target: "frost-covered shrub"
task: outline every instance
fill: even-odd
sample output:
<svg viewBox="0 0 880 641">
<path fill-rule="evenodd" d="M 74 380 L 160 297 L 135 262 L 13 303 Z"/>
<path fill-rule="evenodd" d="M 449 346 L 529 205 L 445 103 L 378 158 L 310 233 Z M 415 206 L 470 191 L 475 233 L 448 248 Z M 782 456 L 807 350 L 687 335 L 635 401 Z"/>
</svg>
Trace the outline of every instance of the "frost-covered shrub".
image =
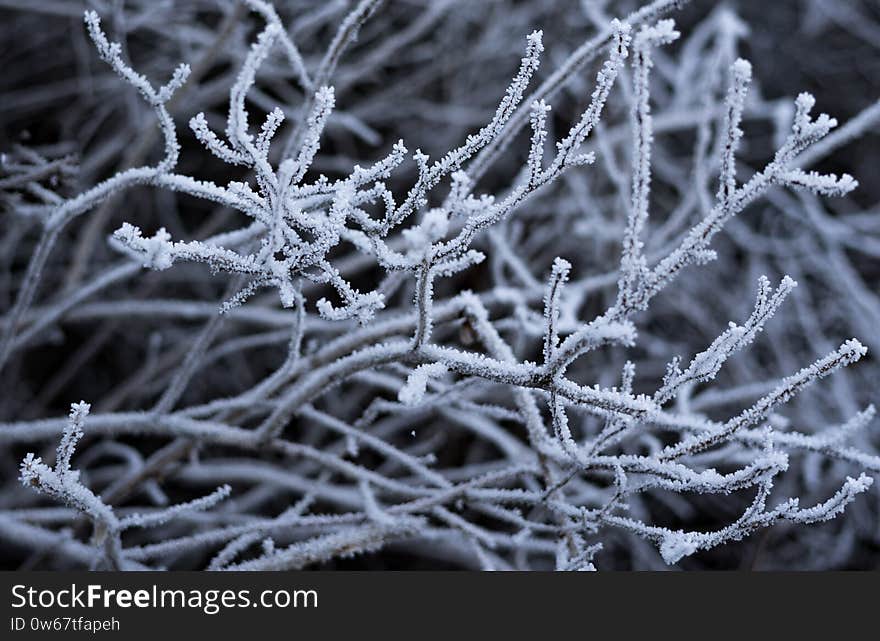
<svg viewBox="0 0 880 641">
<path fill-rule="evenodd" d="M 863 563 L 877 539 L 873 392 L 880 309 L 876 288 L 877 222 L 854 176 L 825 165 L 880 121 L 876 102 L 839 127 L 810 93 L 771 99 L 760 88 L 761 67 L 787 64 L 778 57 L 747 60 L 750 4 L 593 2 L 288 2 L 199 0 L 189 3 L 95 3 L 74 31 L 76 82 L 42 87 L 19 76 L 3 119 L 21 130 L 43 102 L 56 104 L 52 124 L 10 146 L 3 159 L 0 195 L 4 203 L 0 372 L 4 379 L 0 537 L 15 545 L 7 564 L 28 567 L 275 569 L 336 566 L 356 554 L 367 567 L 559 568 L 837 567 Z M 797 18 L 804 29 L 874 29 L 869 9 L 832 10 L 815 1 Z M 80 16 L 81 6 L 47 1 L 15 6 L 23 26 L 35 15 Z M 30 44 L 14 54 L 54 69 Z M 36 38 L 61 37 L 47 25 Z"/>
</svg>

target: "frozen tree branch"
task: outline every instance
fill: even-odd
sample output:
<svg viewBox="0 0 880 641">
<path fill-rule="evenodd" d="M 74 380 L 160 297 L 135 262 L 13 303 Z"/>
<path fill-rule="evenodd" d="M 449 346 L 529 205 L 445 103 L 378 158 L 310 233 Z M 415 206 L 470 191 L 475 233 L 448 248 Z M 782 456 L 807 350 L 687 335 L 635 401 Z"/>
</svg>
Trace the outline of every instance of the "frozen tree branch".
<svg viewBox="0 0 880 641">
<path fill-rule="evenodd" d="M 70 147 L 20 146 L 0 159 L 0 200 L 7 209 L 0 238 L 0 365 L 10 390 L 0 407 L 0 452 L 21 463 L 17 480 L 0 495 L 0 537 L 31 551 L 55 549 L 46 566 L 127 569 L 289 570 L 393 549 L 413 558 L 484 569 L 588 570 L 618 567 L 701 567 L 715 549 L 784 522 L 793 533 L 769 542 L 785 558 L 830 549 L 829 533 L 808 525 L 833 519 L 855 539 L 876 541 L 876 503 L 864 499 L 880 466 L 874 435 L 876 363 L 860 340 L 874 350 L 880 304 L 864 265 L 880 256 L 876 210 L 850 195 L 860 184 L 847 173 L 812 169 L 876 123 L 875 104 L 840 128 L 809 93 L 778 100 L 761 91 L 759 69 L 776 61 L 737 57 L 750 31 L 734 4 L 696 16 L 687 30 L 665 16 L 684 2 L 597 3 L 560 12 L 546 3 L 428 3 L 327 3 L 244 1 L 227 33 L 180 97 L 190 68 L 169 62 L 218 38 L 193 9 L 173 13 L 133 0 L 144 16 L 109 40 L 95 11 L 84 14 L 87 39 L 110 72 L 77 76 L 79 95 L 90 82 L 109 107 L 93 102 L 66 126 L 90 141 L 76 163 Z M 67 225 L 123 192 L 126 198 L 100 252 L 84 257 L 67 247 Z M 153 165 L 116 163 L 127 140 L 114 125 L 143 115 L 154 113 L 165 146 Z M 65 290 L 65 271 L 75 263 L 90 279 Z M 9 113 L 40 98 L 23 89 L 10 97 Z M 147 31 L 152 63 L 131 65 L 141 54 L 140 29 Z M 137 90 L 140 102 L 107 93 L 121 81 Z M 95 402 L 62 410 L 80 388 Z M 190 126 L 179 138 L 172 112 Z M 856 549 L 837 541 L 841 559 Z"/>
</svg>

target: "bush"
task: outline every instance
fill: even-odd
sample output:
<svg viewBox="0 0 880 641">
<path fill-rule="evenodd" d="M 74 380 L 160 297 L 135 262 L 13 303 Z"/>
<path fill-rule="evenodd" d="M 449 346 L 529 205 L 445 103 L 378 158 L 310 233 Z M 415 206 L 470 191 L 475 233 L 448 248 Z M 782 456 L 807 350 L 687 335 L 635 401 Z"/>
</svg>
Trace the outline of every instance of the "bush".
<svg viewBox="0 0 880 641">
<path fill-rule="evenodd" d="M 871 433 L 876 362 L 864 356 L 878 341 L 876 185 L 864 191 L 852 175 L 875 167 L 867 133 L 880 121 L 880 102 L 865 107 L 843 125 L 815 108 L 813 94 L 773 98 L 759 89 L 762 73 L 810 66 L 777 56 L 739 57 L 767 41 L 744 22 L 754 5 L 707 7 L 675 0 L 646 3 L 441 2 L 263 2 L 131 3 L 84 14 L 88 41 L 68 27 L 77 3 L 22 2 L 6 28 L 30 35 L 5 54 L 15 63 L 2 122 L 10 138 L 0 181 L 4 206 L 0 364 L 6 385 L 0 441 L 4 469 L 0 536 L 16 545 L 5 557 L 8 567 L 279 569 L 311 567 L 538 569 L 772 567 L 869 567 L 877 541 L 876 500 L 867 496 L 880 463 Z M 770 10 L 771 36 L 796 26 L 852 54 L 880 25 L 869 7 L 810 2 L 801 14 Z M 71 57 L 47 54 L 57 40 L 73 43 Z"/>
</svg>

